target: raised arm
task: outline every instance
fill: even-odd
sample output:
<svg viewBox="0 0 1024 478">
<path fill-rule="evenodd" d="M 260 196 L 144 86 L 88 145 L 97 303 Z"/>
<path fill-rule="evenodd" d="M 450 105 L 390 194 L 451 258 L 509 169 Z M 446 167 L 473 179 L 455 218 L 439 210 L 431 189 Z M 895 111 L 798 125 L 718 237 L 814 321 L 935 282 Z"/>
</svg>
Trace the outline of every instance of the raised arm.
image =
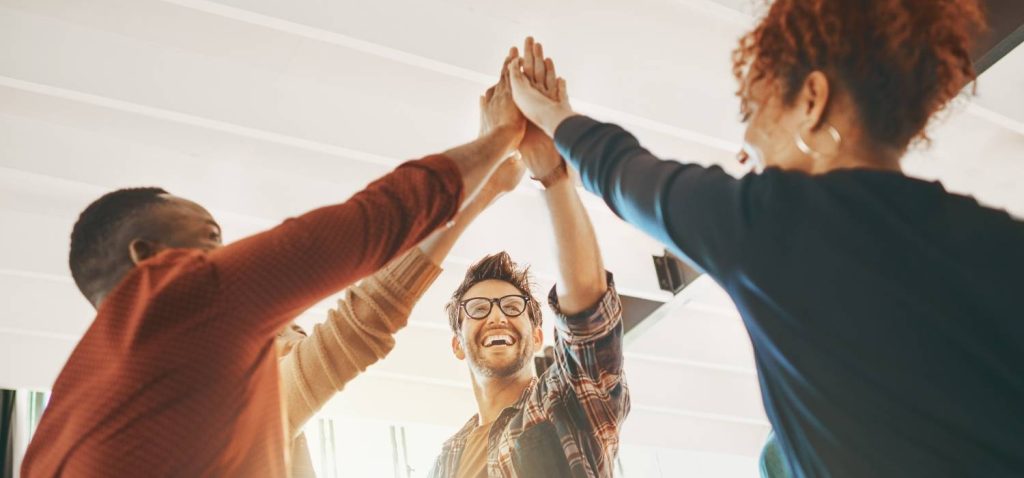
<svg viewBox="0 0 1024 478">
<path fill-rule="evenodd" d="M 517 49 L 511 48 L 501 68 L 498 82 L 487 90 L 480 98 L 481 126 L 481 135 L 477 141 L 446 151 L 444 155 L 453 159 L 459 168 L 465 185 L 466 198 L 472 197 L 484 183 L 500 160 L 506 157 L 517 148 L 523 137 L 527 122 L 515 104 L 512 94 L 507 65 L 517 56 Z"/>
<path fill-rule="evenodd" d="M 419 245 L 381 270 L 348 289 L 335 308 L 329 311 L 327 320 L 315 326 L 312 335 L 298 341 L 280 361 L 281 385 L 287 411 L 289 436 L 296 436 L 307 421 L 337 392 L 369 366 L 386 356 L 395 346 L 394 334 L 406 325 L 412 309 L 441 271 L 440 265 L 466 227 L 498 196 L 514 188 L 522 177 L 523 167 L 518 160 L 508 159 L 499 167 L 480 191 L 455 217 L 449 227 L 440 228 Z"/>
<path fill-rule="evenodd" d="M 763 175 L 749 175 L 741 179 L 733 178 L 718 167 L 707 167 L 657 158 L 641 146 L 635 137 L 617 125 L 598 122 L 584 116 L 573 116 L 558 126 L 555 138 L 557 146 L 579 170 L 586 188 L 604 199 L 605 203 L 619 216 L 639 228 L 700 268 L 720 280 L 726 280 L 747 251 L 743 244 L 744 239 L 753 236 L 758 221 L 764 221 L 763 207 L 767 202 L 757 200 L 770 190 L 777 172 L 770 171 Z"/>
<path fill-rule="evenodd" d="M 526 170 L 523 162 L 515 158 L 509 158 L 503 162 L 487 181 L 476 196 L 471 199 L 449 224 L 435 232 L 418 245 L 418 249 L 436 265 L 441 265 L 461 235 L 477 216 L 499 197 L 504 194 L 513 190 L 521 180 Z"/>
<path fill-rule="evenodd" d="M 590 219 L 569 176 L 564 162 L 551 139 L 534 124 L 530 124 L 519 149 L 524 161 L 534 177 L 542 182 L 550 220 L 553 227 L 559 263 L 558 299 L 564 314 L 571 315 L 577 313 L 595 304 L 608 288 L 601 255 Z M 517 62 L 523 67 L 513 69 L 521 79 L 529 78 L 535 91 L 551 98 L 566 97 L 564 81 L 559 85 L 552 61 L 544 59 L 541 45 L 527 39 L 523 58 Z"/>
<path fill-rule="evenodd" d="M 579 171 L 585 187 L 602 198 L 614 212 L 714 276 L 727 273 L 742 251 L 741 241 L 757 213 L 756 189 L 758 178 L 750 176 L 741 180 L 734 179 L 717 167 L 706 167 L 659 159 L 642 147 L 634 136 L 616 125 L 601 123 L 575 113 L 568 102 L 564 80 L 557 79 L 558 96 L 548 96 L 528 79 L 526 68 L 512 64 L 509 69 L 514 98 L 525 116 L 553 138 L 560 153 Z"/>
<path fill-rule="evenodd" d="M 273 229 L 242 240 L 211 253 L 209 257 L 217 271 L 225 313 L 246 323 L 239 329 L 270 338 L 300 311 L 357 280 L 379 269 L 453 217 L 464 197 L 471 197 L 498 163 L 518 146 L 526 124 L 511 98 L 506 78 L 491 89 L 485 100 L 488 105 L 485 115 L 494 126 L 477 140 L 450 150 L 441 155 L 407 163 L 373 183 L 344 203 L 319 209 L 288 221 Z"/>
<path fill-rule="evenodd" d="M 556 387 L 570 387 L 580 409 L 586 416 L 594 432 L 603 442 L 604 462 L 601 467 L 609 470 L 618 445 L 619 426 L 629 411 L 629 396 L 622 372 L 623 362 L 621 308 L 619 297 L 610 283 L 610 276 L 604 269 L 594 230 L 588 215 L 553 143 L 543 132 L 530 125 L 520 149 L 524 161 L 545 188 L 544 194 L 554 232 L 559 261 L 559 280 L 549 296 L 549 302 L 555 314 L 555 364 L 546 381 Z M 564 93 L 564 85 L 557 82 L 552 62 L 544 62 L 542 48 L 528 41 L 522 63 L 525 75 L 538 90 L 553 98 Z"/>
</svg>

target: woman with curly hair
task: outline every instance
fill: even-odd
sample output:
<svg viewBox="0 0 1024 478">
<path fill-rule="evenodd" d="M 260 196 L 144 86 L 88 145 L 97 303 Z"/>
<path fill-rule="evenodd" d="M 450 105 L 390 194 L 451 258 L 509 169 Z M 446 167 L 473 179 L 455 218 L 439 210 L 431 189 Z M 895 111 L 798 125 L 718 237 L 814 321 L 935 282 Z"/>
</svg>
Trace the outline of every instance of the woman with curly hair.
<svg viewBox="0 0 1024 478">
<path fill-rule="evenodd" d="M 587 189 L 601 196 L 619 216 L 654 236 L 714 278 L 737 304 L 752 341 L 766 410 L 789 468 L 795 476 L 1003 476 L 1024 474 L 1024 315 L 1018 295 L 1024 282 L 1024 224 L 1002 211 L 981 206 L 972 198 L 947 192 L 941 184 L 907 177 L 899 163 L 911 142 L 923 139 L 926 123 L 975 78 L 968 52 L 969 40 L 984 24 L 977 0 L 776 0 L 753 31 L 743 37 L 733 57 L 746 128 L 745 153 L 765 169 L 736 180 L 719 168 L 657 159 L 622 128 L 575 114 L 553 64 L 530 39 L 523 57 L 509 66 L 517 105 L 536 127 L 553 137 L 562 155 L 578 170 Z M 564 162 L 528 166 L 546 185 L 565 176 Z"/>
</svg>

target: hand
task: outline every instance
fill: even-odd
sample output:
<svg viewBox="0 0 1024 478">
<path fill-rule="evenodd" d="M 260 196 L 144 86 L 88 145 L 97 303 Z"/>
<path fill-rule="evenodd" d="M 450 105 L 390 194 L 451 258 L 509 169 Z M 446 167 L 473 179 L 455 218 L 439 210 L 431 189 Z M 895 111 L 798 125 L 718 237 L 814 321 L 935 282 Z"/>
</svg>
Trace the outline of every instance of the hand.
<svg viewBox="0 0 1024 478">
<path fill-rule="evenodd" d="M 484 186 L 484 189 L 496 195 L 514 190 L 521 181 L 525 173 L 526 168 L 522 160 L 512 157 L 500 164 L 488 179 Z"/>
<path fill-rule="evenodd" d="M 502 69 L 498 83 L 487 89 L 484 95 L 480 97 L 481 122 L 480 133 L 481 137 L 501 128 L 506 128 L 511 131 L 515 139 L 514 144 L 518 144 L 524 134 L 526 123 L 525 119 L 512 99 L 509 81 L 509 71 L 508 67 L 514 59 L 518 57 L 518 51 L 513 46 L 504 61 Z"/>
<path fill-rule="evenodd" d="M 561 160 L 552 140 L 532 122 L 528 126 L 519 150 L 524 161 L 534 177 L 543 177 L 559 166 Z M 558 85 L 552 59 L 544 59 L 542 44 L 534 42 L 532 37 L 528 37 L 524 46 L 524 56 L 522 60 L 524 75 L 530 80 L 531 86 L 542 93 L 551 100 L 558 101 Z"/>
<path fill-rule="evenodd" d="M 532 37 L 527 37 L 524 47 L 524 59 L 514 58 L 508 65 L 512 94 L 517 105 L 525 116 L 544 131 L 549 136 L 553 136 L 554 130 L 563 120 L 574 114 L 569 103 L 565 80 L 556 76 L 553 61 L 549 58 L 544 58 L 541 44 L 534 42 Z"/>
<path fill-rule="evenodd" d="M 519 146 L 519 151 L 523 162 L 530 171 L 533 177 L 538 178 L 546 176 L 556 168 L 560 166 L 561 157 L 551 138 L 531 122 L 527 127 L 524 137 Z"/>
</svg>

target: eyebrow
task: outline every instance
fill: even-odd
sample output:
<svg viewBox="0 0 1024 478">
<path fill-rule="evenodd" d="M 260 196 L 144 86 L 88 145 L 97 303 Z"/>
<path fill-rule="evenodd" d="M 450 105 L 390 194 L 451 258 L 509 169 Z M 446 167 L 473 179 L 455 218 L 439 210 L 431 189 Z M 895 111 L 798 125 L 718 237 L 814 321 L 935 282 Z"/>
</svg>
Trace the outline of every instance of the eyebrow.
<svg viewBox="0 0 1024 478">
<path fill-rule="evenodd" d="M 215 221 L 211 219 L 204 220 L 206 224 L 211 225 L 217 228 L 217 233 L 222 233 L 222 229 L 220 225 Z"/>
</svg>

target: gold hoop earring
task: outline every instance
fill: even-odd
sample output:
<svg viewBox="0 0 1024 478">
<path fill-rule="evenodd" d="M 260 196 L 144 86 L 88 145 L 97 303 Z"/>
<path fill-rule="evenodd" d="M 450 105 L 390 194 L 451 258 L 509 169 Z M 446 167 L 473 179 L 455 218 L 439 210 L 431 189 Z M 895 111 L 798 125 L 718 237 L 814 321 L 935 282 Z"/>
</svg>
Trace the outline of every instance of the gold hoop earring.
<svg viewBox="0 0 1024 478">
<path fill-rule="evenodd" d="M 803 139 L 799 130 L 799 128 L 794 134 L 794 141 L 798 149 L 803 153 L 815 159 L 821 160 L 825 158 L 825 155 L 811 148 Z M 842 138 L 838 130 L 830 124 L 826 123 L 826 130 L 836 144 L 836 151 L 838 151 Z"/>
</svg>

